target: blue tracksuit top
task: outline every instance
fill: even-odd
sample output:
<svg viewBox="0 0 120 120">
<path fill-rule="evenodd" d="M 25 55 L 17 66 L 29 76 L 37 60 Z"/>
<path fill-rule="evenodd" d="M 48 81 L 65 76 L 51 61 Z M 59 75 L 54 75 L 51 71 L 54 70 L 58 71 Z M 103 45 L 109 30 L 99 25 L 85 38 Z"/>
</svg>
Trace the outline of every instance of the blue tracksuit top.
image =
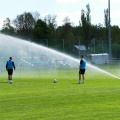
<svg viewBox="0 0 120 120">
<path fill-rule="evenodd" d="M 83 59 L 82 58 L 83 63 L 82 61 L 81 68 L 79 69 L 86 69 L 86 61 Z"/>
<path fill-rule="evenodd" d="M 14 65 L 13 67 L 13 61 L 9 61 L 11 60 L 7 61 L 7 69 L 13 69 Z"/>
</svg>

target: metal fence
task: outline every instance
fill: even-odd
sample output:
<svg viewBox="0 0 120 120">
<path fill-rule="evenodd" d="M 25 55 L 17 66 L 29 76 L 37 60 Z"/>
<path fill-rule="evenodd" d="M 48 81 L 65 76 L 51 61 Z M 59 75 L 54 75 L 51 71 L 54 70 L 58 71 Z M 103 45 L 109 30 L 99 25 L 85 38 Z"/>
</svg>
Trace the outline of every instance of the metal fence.
<svg viewBox="0 0 120 120">
<path fill-rule="evenodd" d="M 70 55 L 77 58 L 80 58 L 80 55 L 83 54 L 84 54 L 85 58 L 89 60 L 89 56 L 92 55 L 98 55 L 98 56 L 102 54 L 102 55 L 107 54 L 109 55 L 109 47 L 108 40 L 98 40 L 94 39 L 90 40 L 76 40 L 72 39 L 74 40 L 58 39 L 35 39 L 37 40 L 33 39 L 35 40 L 30 40 L 31 42 L 35 42 L 45 46 L 49 48 L 55 49 L 56 50 Z M 120 41 L 111 41 L 112 43 L 111 42 L 112 54 L 112 60 L 110 61 L 115 61 L 116 59 L 116 61 L 120 59 L 119 52 L 120 54 Z M 106 59 L 108 59 L 109 64 L 110 63 L 109 58 L 107 58 Z M 104 60 L 105 62 L 105 58 L 104 58 L 103 62 Z M 103 56 L 102 57 L 103 59 Z"/>
<path fill-rule="evenodd" d="M 38 43 L 50 48 L 56 49 L 56 50 L 67 53 L 74 56 L 79 57 L 80 54 L 82 53 L 86 55 L 91 54 L 106 53 L 108 53 L 108 45 L 105 40 L 94 40 L 96 39 L 90 40 L 73 40 L 57 39 L 36 39 L 38 40 L 33 39 L 35 40 L 30 40 L 30 41 Z"/>
</svg>

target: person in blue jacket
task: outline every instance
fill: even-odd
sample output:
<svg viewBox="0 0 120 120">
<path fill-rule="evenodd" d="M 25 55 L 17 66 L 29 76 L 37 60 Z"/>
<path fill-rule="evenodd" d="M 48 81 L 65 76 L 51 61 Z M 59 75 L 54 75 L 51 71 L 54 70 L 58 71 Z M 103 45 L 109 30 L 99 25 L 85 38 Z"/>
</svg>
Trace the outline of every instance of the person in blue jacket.
<svg viewBox="0 0 120 120">
<path fill-rule="evenodd" d="M 79 70 L 79 80 L 78 84 L 80 84 L 81 82 L 81 74 L 83 78 L 83 82 L 82 83 L 84 83 L 85 78 L 84 73 L 85 75 L 86 66 L 86 62 L 84 58 L 84 55 L 81 55 L 80 65 Z"/>
<path fill-rule="evenodd" d="M 14 58 L 10 57 L 9 60 L 10 61 L 7 61 L 6 65 L 6 69 L 8 72 L 8 79 L 10 84 L 14 83 L 13 82 L 12 79 L 13 69 L 13 67 L 15 71 L 15 65 L 13 61 L 11 60 Z"/>
</svg>

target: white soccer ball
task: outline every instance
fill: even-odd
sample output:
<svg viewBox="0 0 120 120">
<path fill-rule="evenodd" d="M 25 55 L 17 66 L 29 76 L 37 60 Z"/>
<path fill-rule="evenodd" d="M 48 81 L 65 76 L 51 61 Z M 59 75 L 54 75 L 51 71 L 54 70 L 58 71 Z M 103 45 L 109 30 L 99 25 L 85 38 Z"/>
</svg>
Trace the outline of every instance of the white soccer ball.
<svg viewBox="0 0 120 120">
<path fill-rule="evenodd" d="M 57 83 L 57 80 L 55 79 L 52 81 L 55 83 Z"/>
</svg>

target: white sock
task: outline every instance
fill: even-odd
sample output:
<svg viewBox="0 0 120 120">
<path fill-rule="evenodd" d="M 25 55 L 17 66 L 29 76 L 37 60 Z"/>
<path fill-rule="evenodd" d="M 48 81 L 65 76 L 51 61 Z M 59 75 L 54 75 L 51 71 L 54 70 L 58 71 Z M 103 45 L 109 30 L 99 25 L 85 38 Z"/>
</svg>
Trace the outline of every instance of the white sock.
<svg viewBox="0 0 120 120">
<path fill-rule="evenodd" d="M 79 84 L 81 81 L 82 80 L 79 80 Z"/>
<path fill-rule="evenodd" d="M 84 84 L 84 79 L 83 82 Z"/>
</svg>

